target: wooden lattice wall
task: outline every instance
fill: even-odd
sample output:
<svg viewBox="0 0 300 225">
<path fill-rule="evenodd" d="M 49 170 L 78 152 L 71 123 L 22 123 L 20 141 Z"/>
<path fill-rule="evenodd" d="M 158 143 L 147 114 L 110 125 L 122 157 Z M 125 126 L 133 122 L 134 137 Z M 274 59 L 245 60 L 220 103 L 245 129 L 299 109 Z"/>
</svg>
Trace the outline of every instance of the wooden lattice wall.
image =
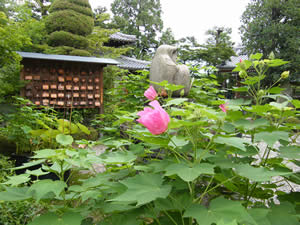
<svg viewBox="0 0 300 225">
<path fill-rule="evenodd" d="M 99 108 L 99 112 L 103 112 L 103 68 L 105 65 L 94 63 L 88 63 L 65 61 L 44 60 L 34 59 L 25 59 L 22 60 L 23 68 L 21 72 L 21 79 L 28 82 L 21 93 L 22 96 L 27 98 L 37 105 L 50 106 L 57 108 Z"/>
</svg>

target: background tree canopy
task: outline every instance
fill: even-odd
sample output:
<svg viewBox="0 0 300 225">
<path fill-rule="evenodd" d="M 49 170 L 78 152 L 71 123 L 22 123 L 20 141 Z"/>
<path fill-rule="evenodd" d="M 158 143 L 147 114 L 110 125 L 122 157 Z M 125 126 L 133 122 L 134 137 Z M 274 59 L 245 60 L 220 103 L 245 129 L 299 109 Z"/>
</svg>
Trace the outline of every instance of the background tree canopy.
<svg viewBox="0 0 300 225">
<path fill-rule="evenodd" d="M 241 18 L 242 25 L 240 29 L 242 36 L 243 49 L 244 53 L 249 54 L 260 52 L 266 57 L 272 52 L 274 53 L 276 58 L 280 58 L 291 62 L 285 66 L 285 70 L 289 70 L 296 75 L 299 75 L 300 55 L 300 15 L 299 11 L 300 5 L 300 0 L 252 0 L 248 5 Z"/>
<path fill-rule="evenodd" d="M 115 27 L 120 29 L 120 31 L 127 34 L 136 35 L 137 39 L 137 44 L 133 52 L 136 57 L 142 59 L 146 59 L 152 53 L 154 49 L 158 47 L 158 43 L 157 36 L 162 32 L 163 26 L 163 22 L 161 18 L 162 11 L 161 7 L 160 0 L 132 0 L 124 1 L 120 0 L 116 0 L 112 3 L 111 10 L 114 15 L 113 19 L 113 23 Z"/>
</svg>

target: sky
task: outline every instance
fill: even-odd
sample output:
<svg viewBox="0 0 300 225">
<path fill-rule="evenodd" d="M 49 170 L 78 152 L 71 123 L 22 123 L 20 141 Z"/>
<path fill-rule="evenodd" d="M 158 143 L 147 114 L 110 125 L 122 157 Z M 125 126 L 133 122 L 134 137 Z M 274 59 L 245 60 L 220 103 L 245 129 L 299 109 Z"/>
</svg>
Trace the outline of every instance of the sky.
<svg viewBox="0 0 300 225">
<path fill-rule="evenodd" d="M 241 42 L 240 36 L 238 28 L 240 27 L 240 18 L 250 0 L 161 0 L 162 12 L 163 10 L 162 18 L 164 25 L 164 29 L 169 27 L 171 28 L 176 39 L 189 36 L 193 36 L 197 39 L 198 43 L 203 44 L 207 38 L 205 32 L 215 26 L 223 26 L 232 28 L 232 39 L 236 46 Z M 110 11 L 110 6 L 113 0 L 89 0 L 92 8 L 96 8 L 98 6 L 104 6 Z"/>
</svg>

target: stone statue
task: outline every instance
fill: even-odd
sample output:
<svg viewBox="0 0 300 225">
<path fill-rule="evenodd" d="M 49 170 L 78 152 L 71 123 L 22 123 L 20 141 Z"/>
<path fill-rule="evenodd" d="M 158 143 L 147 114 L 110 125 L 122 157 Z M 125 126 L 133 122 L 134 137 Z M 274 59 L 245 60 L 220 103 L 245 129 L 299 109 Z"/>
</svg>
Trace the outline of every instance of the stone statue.
<svg viewBox="0 0 300 225">
<path fill-rule="evenodd" d="M 176 65 L 177 53 L 177 48 L 172 46 L 166 45 L 161 45 L 157 50 L 151 64 L 150 71 L 150 81 L 159 82 L 166 80 L 171 84 L 182 85 L 184 86 L 184 96 L 188 95 L 190 89 L 191 83 L 190 85 L 191 80 L 189 70 L 186 65 Z M 163 87 L 154 84 L 150 84 L 155 88 L 157 92 L 161 93 Z M 176 97 L 180 96 L 182 89 L 177 91 L 173 92 L 173 96 Z"/>
</svg>

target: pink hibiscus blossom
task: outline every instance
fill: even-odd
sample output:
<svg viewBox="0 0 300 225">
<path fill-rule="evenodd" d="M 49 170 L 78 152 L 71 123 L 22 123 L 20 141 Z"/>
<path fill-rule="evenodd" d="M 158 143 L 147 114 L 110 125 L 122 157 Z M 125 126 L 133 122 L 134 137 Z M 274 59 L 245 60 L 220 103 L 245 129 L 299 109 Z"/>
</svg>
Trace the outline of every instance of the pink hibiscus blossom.
<svg viewBox="0 0 300 225">
<path fill-rule="evenodd" d="M 151 102 L 148 104 L 154 108 L 146 107 L 145 107 L 143 111 L 138 112 L 138 116 L 140 116 L 140 117 L 137 121 L 142 124 L 154 135 L 158 135 L 166 131 L 168 127 L 169 121 L 170 123 L 170 118 L 167 112 L 162 108 L 157 100 Z"/>
<path fill-rule="evenodd" d="M 144 96 L 148 99 L 152 101 L 155 100 L 158 95 L 154 88 L 152 87 L 154 86 L 150 86 L 144 93 Z"/>
<path fill-rule="evenodd" d="M 228 103 L 224 103 L 224 104 L 219 105 L 219 107 L 222 111 L 226 113 L 228 109 L 227 104 Z"/>
</svg>

